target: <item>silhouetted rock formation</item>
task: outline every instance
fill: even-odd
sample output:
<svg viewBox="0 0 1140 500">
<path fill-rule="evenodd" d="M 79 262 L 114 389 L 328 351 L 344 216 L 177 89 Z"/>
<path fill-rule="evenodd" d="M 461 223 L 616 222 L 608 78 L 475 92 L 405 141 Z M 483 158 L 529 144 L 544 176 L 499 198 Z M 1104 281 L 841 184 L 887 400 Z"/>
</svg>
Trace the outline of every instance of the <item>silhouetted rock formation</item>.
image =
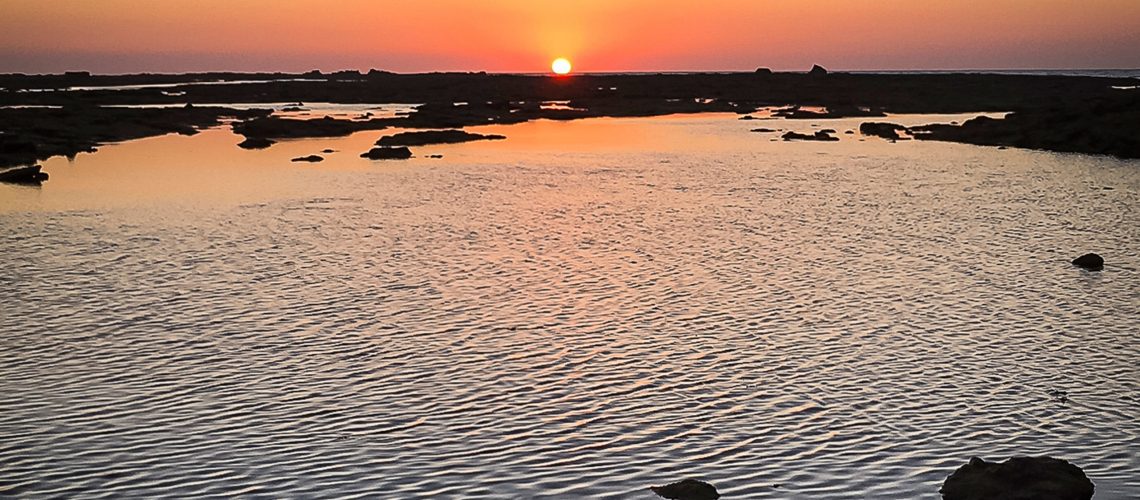
<svg viewBox="0 0 1140 500">
<path fill-rule="evenodd" d="M 1094 492 L 1094 485 L 1080 468 L 1063 460 L 1043 457 L 1039 458 L 1019 457 L 1012 458 L 1003 463 L 989 463 L 975 456 L 946 479 L 940 491 L 944 500 L 1090 500 Z"/>
<path fill-rule="evenodd" d="M 440 131 L 426 131 L 404 132 L 380 138 L 375 144 L 379 146 L 418 146 L 438 144 L 450 144 L 486 140 L 501 140 L 507 138 L 502 135 L 487 135 L 467 132 L 462 130 L 444 130 Z"/>
<path fill-rule="evenodd" d="M 358 131 L 369 130 L 378 130 L 388 128 L 392 121 L 385 119 L 363 121 L 343 120 L 326 117 L 318 119 L 294 119 L 275 117 L 271 116 L 234 124 L 233 129 L 236 133 L 250 137 L 279 139 L 284 138 L 331 137 L 346 136 Z"/>
<path fill-rule="evenodd" d="M 789 131 L 782 136 L 783 141 L 788 141 L 799 140 L 806 141 L 817 141 L 830 142 L 839 141 L 839 138 L 831 136 L 829 132 L 821 130 L 811 135 L 798 133 L 793 131 Z"/>
<path fill-rule="evenodd" d="M 761 67 L 756 69 L 754 73 L 758 75 L 762 75 L 766 76 L 774 74 L 772 73 L 774 72 L 770 69 L 765 67 Z"/>
<path fill-rule="evenodd" d="M 754 128 L 756 129 L 752 129 L 749 131 L 756 133 L 770 133 L 777 132 L 777 130 L 768 128 Z"/>
<path fill-rule="evenodd" d="M 30 166 L 21 166 L 9 168 L 0 168 L 0 182 L 37 185 L 48 179 L 48 174 L 41 172 L 41 165 L 32 165 Z"/>
<path fill-rule="evenodd" d="M 259 137 L 248 137 L 237 146 L 244 149 L 265 149 L 275 144 L 275 141 Z"/>
<path fill-rule="evenodd" d="M 116 104 L 171 104 L 191 102 L 243 102 L 426 103 L 410 115 L 327 126 L 296 120 L 278 122 L 280 135 L 257 131 L 257 127 L 272 128 L 270 121 L 252 127 L 246 137 L 320 137 L 386 127 L 421 128 L 458 128 L 491 123 L 512 124 L 538 119 L 571 119 L 606 116 L 652 116 L 675 113 L 726 112 L 745 114 L 757 108 L 792 104 L 825 108 L 828 114 L 800 112 L 791 115 L 814 119 L 863 113 L 925 113 L 1014 112 L 1004 120 L 969 122 L 959 129 L 931 127 L 918 138 L 1057 151 L 1109 154 L 1124 158 L 1140 158 L 1140 134 L 1134 134 L 1140 109 L 1140 92 L 1111 88 L 1136 84 L 1130 79 L 1087 77 L 983 74 L 916 74 L 884 75 L 833 73 L 823 77 L 800 73 L 776 73 L 759 79 L 753 72 L 725 74 L 579 75 L 569 80 L 537 76 L 458 73 L 404 74 L 383 73 L 326 75 L 314 72 L 303 75 L 215 73 L 176 75 L 0 75 L 0 106 L 48 105 L 64 106 L 65 110 L 0 108 L 0 142 L 25 149 L 20 154 L 0 145 L 0 165 L 24 165 L 56 155 L 76 154 L 104 142 L 176 132 L 187 133 L 212 124 L 189 118 L 208 115 L 204 108 L 170 110 L 103 108 Z M 262 82 L 255 85 L 180 85 L 161 90 L 145 89 L 23 92 L 22 89 L 57 89 L 75 86 L 177 84 L 208 80 L 246 80 Z M 569 109 L 541 109 L 542 101 L 570 101 Z M 57 135 L 32 132 L 45 127 Z M 299 77 L 314 81 L 290 81 Z"/>
<path fill-rule="evenodd" d="M 295 162 L 306 162 L 313 163 L 320 162 L 324 161 L 324 158 L 318 155 L 311 155 L 307 156 L 294 158 L 290 161 Z"/>
<path fill-rule="evenodd" d="M 901 131 L 905 132 L 908 131 L 907 127 L 898 124 L 879 122 L 865 122 L 860 125 L 859 130 L 862 135 L 875 136 L 891 140 L 897 140 L 901 138 L 898 132 Z"/>
<path fill-rule="evenodd" d="M 816 64 L 811 69 L 808 74 L 812 76 L 820 76 L 827 75 L 828 71 L 820 65 Z"/>
<path fill-rule="evenodd" d="M 1101 271 L 1104 267 L 1104 260 L 1102 256 L 1094 253 L 1090 253 L 1080 256 L 1072 261 L 1073 265 L 1092 271 Z"/>
<path fill-rule="evenodd" d="M 102 144 L 172 133 L 189 134 L 196 133 L 196 129 L 220 124 L 222 118 L 249 119 L 269 113 L 262 110 L 240 110 L 217 107 L 131 108 L 120 108 L 85 105 L 71 105 L 60 108 L 0 108 L 0 167 L 26 165 L 55 156 L 73 157 L 80 152 L 92 152 Z"/>
<path fill-rule="evenodd" d="M 708 483 L 702 481 L 690 479 L 686 479 L 679 482 L 669 484 L 665 486 L 655 486 L 650 488 L 653 492 L 662 497 L 672 500 L 717 500 L 720 496 L 715 487 Z"/>
<path fill-rule="evenodd" d="M 369 151 L 360 155 L 363 158 L 374 160 L 401 159 L 407 159 L 412 157 L 412 153 L 408 147 L 378 147 L 372 149 Z"/>
</svg>

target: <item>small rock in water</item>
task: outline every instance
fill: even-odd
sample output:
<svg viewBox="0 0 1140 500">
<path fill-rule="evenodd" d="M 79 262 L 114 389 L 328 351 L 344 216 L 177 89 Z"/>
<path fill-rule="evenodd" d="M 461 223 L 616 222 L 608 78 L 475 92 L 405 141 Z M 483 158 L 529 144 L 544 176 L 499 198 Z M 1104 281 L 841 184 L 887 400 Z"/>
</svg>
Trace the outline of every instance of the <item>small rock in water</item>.
<svg viewBox="0 0 1140 500">
<path fill-rule="evenodd" d="M 1067 500 L 1090 500 L 1094 492 L 1094 485 L 1080 468 L 1064 460 L 1045 457 L 1014 457 L 1002 463 L 990 463 L 978 457 L 972 457 L 968 464 L 961 467 L 946 479 L 940 491 L 944 500 L 1023 500 L 1044 499 Z"/>
<path fill-rule="evenodd" d="M 373 160 L 398 159 L 408 159 L 412 157 L 412 154 L 409 148 L 405 147 L 376 147 L 365 153 L 361 154 L 361 157 Z"/>
<path fill-rule="evenodd" d="M 653 492 L 662 497 L 673 500 L 717 500 L 720 496 L 715 487 L 708 483 L 702 481 L 690 479 L 686 479 L 679 482 L 672 483 L 665 486 L 655 486 L 650 488 Z"/>
<path fill-rule="evenodd" d="M 1072 264 L 1085 269 L 1093 271 L 1098 271 L 1103 270 L 1104 264 L 1104 258 L 1094 253 L 1090 253 L 1081 256 L 1073 260 Z"/>
<path fill-rule="evenodd" d="M 307 156 L 294 158 L 290 161 L 295 162 L 308 162 L 312 163 L 324 161 L 324 158 L 318 155 L 311 155 Z"/>
<path fill-rule="evenodd" d="M 321 153 L 328 154 L 335 153 L 336 151 L 332 149 L 325 149 L 321 151 L 323 152 Z"/>
</svg>

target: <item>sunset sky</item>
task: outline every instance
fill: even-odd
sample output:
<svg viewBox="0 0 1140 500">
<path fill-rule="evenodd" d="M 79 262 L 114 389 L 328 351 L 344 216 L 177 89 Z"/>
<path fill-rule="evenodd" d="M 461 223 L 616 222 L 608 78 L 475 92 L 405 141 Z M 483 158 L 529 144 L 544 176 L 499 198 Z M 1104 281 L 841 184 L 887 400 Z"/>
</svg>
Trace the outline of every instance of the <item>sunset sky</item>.
<svg viewBox="0 0 1140 500">
<path fill-rule="evenodd" d="M 205 71 L 209 70 L 292 71 L 376 68 L 401 72 L 445 71 L 546 72 L 552 59 L 565 55 L 578 71 L 750 70 L 762 65 L 778 70 L 805 70 L 815 62 L 832 69 L 1140 68 L 1140 1 L 1136 0 L 677 0 L 428 0 L 404 1 L 335 0 L 0 0 L 0 72 L 53 72 L 84 69 L 99 73 Z"/>
</svg>

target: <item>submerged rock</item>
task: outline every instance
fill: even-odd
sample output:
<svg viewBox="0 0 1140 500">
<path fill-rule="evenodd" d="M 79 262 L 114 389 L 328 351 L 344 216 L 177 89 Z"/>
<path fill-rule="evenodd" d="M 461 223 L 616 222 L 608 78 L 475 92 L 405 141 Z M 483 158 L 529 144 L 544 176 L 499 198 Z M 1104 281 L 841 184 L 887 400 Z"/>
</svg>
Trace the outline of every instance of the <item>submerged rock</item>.
<svg viewBox="0 0 1140 500">
<path fill-rule="evenodd" d="M 1072 264 L 1085 269 L 1095 271 L 1103 270 L 1104 264 L 1104 259 L 1100 255 L 1093 253 L 1088 253 L 1077 258 L 1072 261 Z"/>
<path fill-rule="evenodd" d="M 656 495 L 672 500 L 717 500 L 720 496 L 715 487 L 708 483 L 702 481 L 690 479 L 686 479 L 679 482 L 672 483 L 665 486 L 655 486 L 650 488 Z"/>
<path fill-rule="evenodd" d="M 269 139 L 257 137 L 249 137 L 237 145 L 243 149 L 265 149 L 275 144 L 275 141 Z"/>
<path fill-rule="evenodd" d="M 401 159 L 408 159 L 412 157 L 412 153 L 408 147 L 376 147 L 367 152 L 360 155 L 363 158 L 374 160 Z"/>
<path fill-rule="evenodd" d="M 769 128 L 757 128 L 749 130 L 754 133 L 770 133 L 777 132 L 777 130 Z"/>
<path fill-rule="evenodd" d="M 324 161 L 324 158 L 318 155 L 311 155 L 307 156 L 294 158 L 290 161 L 295 162 L 305 162 L 314 163 Z"/>
<path fill-rule="evenodd" d="M 1063 460 L 1044 457 L 1014 457 L 1002 463 L 991 463 L 974 456 L 967 464 L 961 467 L 948 477 L 940 490 L 944 500 L 1090 500 L 1094 492 L 1094 485 L 1080 468 Z"/>
<path fill-rule="evenodd" d="M 41 171 L 41 165 L 33 165 L 29 166 L 22 166 L 3 169 L 0 169 L 0 182 L 23 184 L 33 184 L 37 185 L 48 179 L 48 174 Z"/>
</svg>

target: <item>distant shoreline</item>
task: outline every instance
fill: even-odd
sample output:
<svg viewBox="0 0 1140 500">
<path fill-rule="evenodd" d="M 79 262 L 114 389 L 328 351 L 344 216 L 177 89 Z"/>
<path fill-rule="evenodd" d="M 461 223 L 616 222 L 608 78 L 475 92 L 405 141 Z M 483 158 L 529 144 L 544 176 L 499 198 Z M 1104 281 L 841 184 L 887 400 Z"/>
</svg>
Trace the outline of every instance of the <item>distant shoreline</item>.
<svg viewBox="0 0 1140 500">
<path fill-rule="evenodd" d="M 828 73 L 821 68 L 812 73 L 778 73 L 762 69 L 749 73 L 623 74 L 581 74 L 564 77 L 477 73 L 398 74 L 389 72 L 223 73 L 100 75 L 78 72 L 53 75 L 0 74 L 0 167 L 29 164 L 57 155 L 75 155 L 104 143 L 176 132 L 186 134 L 233 116 L 242 121 L 234 129 L 252 139 L 340 135 L 363 129 L 404 128 L 460 128 L 479 125 L 519 123 L 535 119 L 564 120 L 597 117 L 654 116 L 679 113 L 728 112 L 744 115 L 767 106 L 806 106 L 824 108 L 824 112 L 798 111 L 789 116 L 810 119 L 861 117 L 877 123 L 888 114 L 1011 112 L 1008 118 L 920 129 L 922 139 L 1140 158 L 1140 95 L 1134 77 L 1076 76 L 980 73 Z M 363 125 L 345 120 L 288 120 L 224 107 L 228 103 L 267 103 L 272 102 L 386 103 L 423 104 L 407 117 L 373 119 Z M 202 104 L 219 103 L 222 107 L 183 109 L 104 108 L 108 105 Z M 566 102 L 562 110 L 539 106 L 546 101 Z"/>
</svg>

